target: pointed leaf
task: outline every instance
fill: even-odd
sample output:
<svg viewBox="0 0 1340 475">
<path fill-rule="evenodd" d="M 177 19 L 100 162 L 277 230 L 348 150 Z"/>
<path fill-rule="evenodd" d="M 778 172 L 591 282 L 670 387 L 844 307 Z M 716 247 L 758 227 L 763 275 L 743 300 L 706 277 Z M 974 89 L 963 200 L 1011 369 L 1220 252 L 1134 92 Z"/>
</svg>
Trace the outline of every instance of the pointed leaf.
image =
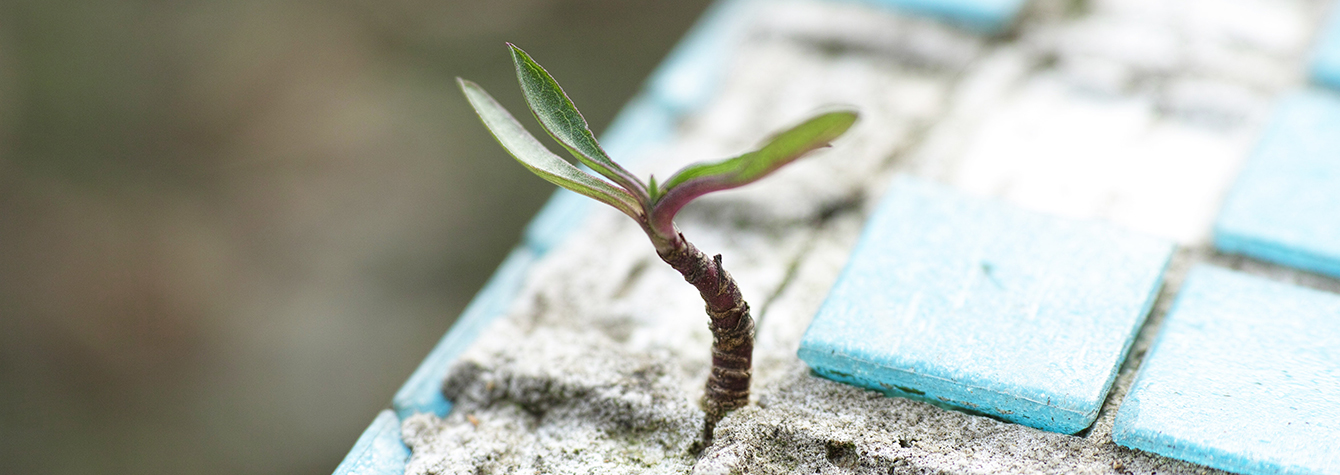
<svg viewBox="0 0 1340 475">
<path fill-rule="evenodd" d="M 758 150 L 719 162 L 693 164 L 682 169 L 660 186 L 659 199 L 655 202 L 650 218 L 653 229 L 663 234 L 673 233 L 673 227 L 670 223 L 676 213 L 691 200 L 706 193 L 739 187 L 757 180 L 816 149 L 824 147 L 847 131 L 859 117 L 855 111 L 835 111 L 815 116 L 798 125 L 775 136 L 765 145 Z"/>
<path fill-rule="evenodd" d="M 537 119 L 551 136 L 565 147 L 578 160 L 598 173 L 623 187 L 648 203 L 645 187 L 632 174 L 609 158 L 599 144 L 584 118 L 551 75 L 525 52 L 511 43 L 507 43 L 511 51 L 519 82 L 529 107 Z"/>
<path fill-rule="evenodd" d="M 478 85 L 472 82 L 458 78 L 458 84 L 483 122 L 501 145 L 524 166 L 537 175 L 549 182 L 608 204 L 636 219 L 642 214 L 642 206 L 631 194 L 580 170 L 548 150 L 509 113 Z"/>
<path fill-rule="evenodd" d="M 662 193 L 654 175 L 649 176 L 648 188 L 649 198 L 651 203 L 654 203 L 658 200 Z"/>
</svg>

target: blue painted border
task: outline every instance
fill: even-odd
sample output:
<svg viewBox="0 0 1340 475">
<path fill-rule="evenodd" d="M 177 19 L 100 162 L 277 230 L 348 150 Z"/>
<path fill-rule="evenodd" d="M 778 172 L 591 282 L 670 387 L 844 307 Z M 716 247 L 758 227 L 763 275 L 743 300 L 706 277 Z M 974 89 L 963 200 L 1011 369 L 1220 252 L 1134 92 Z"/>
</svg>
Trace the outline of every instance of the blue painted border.
<svg viewBox="0 0 1340 475">
<path fill-rule="evenodd" d="M 451 405 L 441 394 L 441 382 L 450 365 L 494 319 L 505 313 L 513 298 L 519 291 L 529 268 L 536 258 L 536 254 L 525 247 L 518 247 L 511 252 L 488 282 L 473 299 L 450 329 L 393 397 L 392 407 L 398 417 L 404 418 L 417 413 L 433 413 L 441 417 L 449 413 Z"/>
<path fill-rule="evenodd" d="M 391 410 L 387 409 L 380 412 L 372 423 L 359 438 L 347 456 L 335 470 L 333 475 L 374 474 L 403 474 L 410 452 L 400 438 L 400 420 Z"/>
</svg>

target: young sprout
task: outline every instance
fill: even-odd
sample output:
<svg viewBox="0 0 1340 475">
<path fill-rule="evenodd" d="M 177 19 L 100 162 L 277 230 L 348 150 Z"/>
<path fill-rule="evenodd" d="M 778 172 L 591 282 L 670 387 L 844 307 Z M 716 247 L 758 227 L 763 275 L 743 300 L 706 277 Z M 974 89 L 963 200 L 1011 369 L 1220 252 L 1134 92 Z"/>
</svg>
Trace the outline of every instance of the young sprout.
<svg viewBox="0 0 1340 475">
<path fill-rule="evenodd" d="M 710 445 L 715 424 L 728 412 L 748 403 L 754 327 L 748 306 L 731 276 L 723 268 L 720 254 L 710 258 L 685 239 L 672 222 L 677 212 L 690 201 L 707 193 L 739 187 L 759 179 L 815 149 L 823 148 L 850 128 L 858 116 L 853 110 L 822 113 L 778 134 L 758 150 L 717 162 L 691 164 L 658 185 L 654 178 L 645 184 L 611 159 L 600 146 L 581 114 L 549 73 L 518 47 L 508 43 L 522 91 L 529 107 L 544 129 L 579 161 L 609 181 L 588 174 L 548 150 L 482 88 L 469 81 L 457 78 L 458 84 L 481 119 L 500 144 L 525 167 L 547 181 L 612 206 L 636 221 L 648 236 L 660 258 L 677 271 L 698 290 L 704 300 L 713 336 L 712 365 L 703 400 L 706 419 L 703 435 L 704 447 Z"/>
</svg>

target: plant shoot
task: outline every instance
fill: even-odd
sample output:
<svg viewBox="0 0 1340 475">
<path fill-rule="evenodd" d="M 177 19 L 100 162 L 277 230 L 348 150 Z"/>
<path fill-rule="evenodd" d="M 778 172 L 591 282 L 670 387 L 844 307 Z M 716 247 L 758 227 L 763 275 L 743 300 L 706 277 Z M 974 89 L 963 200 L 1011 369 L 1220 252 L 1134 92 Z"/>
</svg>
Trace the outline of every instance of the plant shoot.
<svg viewBox="0 0 1340 475">
<path fill-rule="evenodd" d="M 479 117 L 502 146 L 525 167 L 547 181 L 612 206 L 636 221 L 647 235 L 660 258 L 677 271 L 698 290 L 705 303 L 713 337 L 711 369 L 702 403 L 707 416 L 703 434 L 704 446 L 710 445 L 715 426 L 725 414 L 748 403 L 751 373 L 754 325 L 748 306 L 733 278 L 723 268 L 721 254 L 709 257 L 684 238 L 672 220 L 687 203 L 707 193 L 739 187 L 751 183 L 814 150 L 824 147 L 847 131 L 858 118 L 854 111 L 823 112 L 777 134 L 758 150 L 720 161 L 696 163 L 683 168 L 659 185 L 654 178 L 644 183 L 610 158 L 600 146 L 580 112 L 548 72 L 522 50 L 508 43 L 522 92 L 530 109 L 543 128 L 579 162 L 605 179 L 588 174 L 547 149 L 485 91 L 473 82 L 458 78 L 457 82 Z"/>
</svg>

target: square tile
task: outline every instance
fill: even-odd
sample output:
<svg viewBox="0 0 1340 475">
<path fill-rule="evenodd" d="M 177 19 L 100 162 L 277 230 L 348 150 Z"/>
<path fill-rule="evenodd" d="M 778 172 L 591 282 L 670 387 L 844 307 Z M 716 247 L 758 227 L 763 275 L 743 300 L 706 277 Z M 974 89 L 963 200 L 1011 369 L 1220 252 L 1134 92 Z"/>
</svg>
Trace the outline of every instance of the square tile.
<svg viewBox="0 0 1340 475">
<path fill-rule="evenodd" d="M 935 18 L 986 34 L 997 34 L 1002 33 L 1012 26 L 1026 0 L 865 0 L 866 2 L 906 10 L 910 12 Z"/>
<path fill-rule="evenodd" d="M 847 265 L 802 339 L 799 356 L 821 375 L 894 395 L 931 401 L 1046 430 L 1065 433 L 1077 432 L 1092 424 L 1134 336 L 1154 301 L 1173 246 L 1167 241 L 1133 233 L 1106 223 L 1058 218 L 967 195 L 919 179 L 898 177 L 870 220 Z"/>
<path fill-rule="evenodd" d="M 1112 438 L 1117 444 L 1235 472 L 1255 474 L 1298 473 L 1340 473 L 1340 370 L 1340 296 L 1276 282 L 1210 266 L 1195 267 L 1185 281 L 1157 339 L 1117 414 Z"/>
<path fill-rule="evenodd" d="M 1312 80 L 1319 85 L 1325 86 L 1335 90 L 1340 90 L 1340 7 L 1336 7 L 1327 22 L 1318 35 L 1318 40 L 1312 54 L 1310 69 Z"/>
<path fill-rule="evenodd" d="M 1297 268 L 1340 277 L 1340 94 L 1313 90 L 1290 95 L 1281 102 L 1261 140 L 1233 186 L 1218 217 L 1215 228 L 1215 245 L 1223 252 L 1242 254 Z"/>
</svg>

